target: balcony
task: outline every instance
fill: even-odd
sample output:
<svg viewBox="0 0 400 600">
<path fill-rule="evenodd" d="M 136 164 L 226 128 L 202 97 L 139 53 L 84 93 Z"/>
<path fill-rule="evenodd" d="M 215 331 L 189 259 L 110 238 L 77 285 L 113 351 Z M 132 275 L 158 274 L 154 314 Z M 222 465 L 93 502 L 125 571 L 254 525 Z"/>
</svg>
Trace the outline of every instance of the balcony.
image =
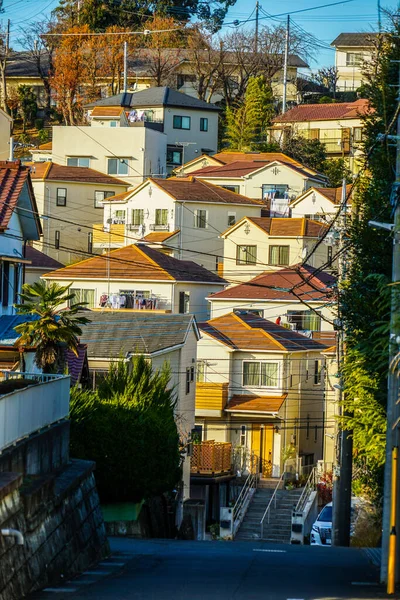
<svg viewBox="0 0 400 600">
<path fill-rule="evenodd" d="M 206 383 L 196 382 L 196 399 L 195 403 L 196 413 L 197 416 L 203 415 L 207 416 L 218 416 L 224 409 L 227 403 L 228 397 L 228 383 Z M 212 414 L 217 411 L 216 415 Z"/>
<path fill-rule="evenodd" d="M 9 446 L 38 431 L 68 417 L 69 411 L 70 385 L 70 377 L 62 375 L 53 375 L 36 373 L 4 372 L 4 379 L 0 386 L 0 452 Z"/>
<path fill-rule="evenodd" d="M 231 473 L 232 467 L 232 443 L 223 443 L 211 441 L 205 441 L 198 444 L 193 444 L 192 448 L 191 465 L 191 474 L 212 475 L 218 475 Z"/>
<path fill-rule="evenodd" d="M 170 228 L 169 224 L 150 224 L 149 226 L 149 230 L 152 231 L 169 231 L 170 229 Z"/>
<path fill-rule="evenodd" d="M 110 230 L 106 231 L 103 224 L 95 224 L 93 227 L 93 243 L 94 247 L 107 247 L 109 243 L 113 247 L 119 247 L 125 245 L 124 239 L 125 239 L 125 224 L 110 224 Z"/>
</svg>

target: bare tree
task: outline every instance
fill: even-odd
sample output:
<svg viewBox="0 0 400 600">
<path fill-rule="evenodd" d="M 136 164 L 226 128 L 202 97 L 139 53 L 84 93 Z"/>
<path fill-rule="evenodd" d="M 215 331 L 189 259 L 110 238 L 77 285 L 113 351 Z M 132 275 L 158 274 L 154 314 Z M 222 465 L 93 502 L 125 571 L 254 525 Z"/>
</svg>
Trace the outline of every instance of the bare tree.
<svg viewBox="0 0 400 600">
<path fill-rule="evenodd" d="M 144 23 L 144 29 L 152 32 L 151 34 L 144 37 L 144 48 L 139 50 L 139 54 L 147 64 L 148 73 L 154 81 L 157 87 L 171 84 L 172 76 L 181 60 L 182 49 L 180 46 L 182 42 L 178 23 L 171 17 L 156 15 Z"/>
<path fill-rule="evenodd" d="M 314 75 L 314 79 L 317 83 L 326 87 L 332 93 L 334 98 L 336 97 L 336 90 L 337 84 L 339 77 L 338 69 L 333 66 L 329 67 L 325 67 L 318 70 Z"/>
<path fill-rule="evenodd" d="M 9 59 L 11 50 L 9 45 L 10 29 L 10 22 L 8 19 L 7 29 L 0 28 L 0 68 L 1 86 L 2 104 L 3 108 L 7 114 L 10 114 L 10 110 L 8 106 L 7 99 L 7 83 L 6 72 L 7 66 Z"/>
</svg>

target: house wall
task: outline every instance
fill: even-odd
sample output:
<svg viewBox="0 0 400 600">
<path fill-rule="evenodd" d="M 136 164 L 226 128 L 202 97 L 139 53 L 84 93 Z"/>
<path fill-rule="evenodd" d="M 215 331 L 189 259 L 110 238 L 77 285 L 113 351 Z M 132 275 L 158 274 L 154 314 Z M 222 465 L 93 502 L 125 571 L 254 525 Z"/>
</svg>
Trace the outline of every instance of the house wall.
<svg viewBox="0 0 400 600">
<path fill-rule="evenodd" d="M 11 315 L 16 313 L 13 305 L 17 300 L 16 294 L 20 292 L 23 281 L 23 267 L 21 263 L 15 262 L 15 263 L 7 261 L 9 265 L 8 281 L 3 275 L 3 266 L 6 261 L 0 261 L 1 270 L 0 273 L 1 286 L 0 301 L 0 315 Z M 12 213 L 8 227 L 4 234 L 0 232 L 0 255 L 15 257 L 15 259 L 22 258 L 23 254 L 24 237 L 19 217 L 16 211 Z M 8 293 L 8 303 L 5 303 L 4 287 L 7 287 Z M 27 193 L 27 189 L 21 191 L 21 194 Z M 17 279 L 15 280 L 15 271 L 17 272 Z M 16 280 L 17 288 L 13 288 Z"/>
<path fill-rule="evenodd" d="M 87 126 L 78 128 L 74 127 L 56 126 L 53 130 L 53 149 L 52 154 L 54 163 L 67 165 L 67 157 L 90 157 L 89 167 L 106 174 L 108 170 L 108 158 L 120 157 L 128 161 L 128 175 L 115 175 L 135 187 L 152 174 L 165 175 L 166 171 L 166 153 L 167 135 L 144 127 L 127 127 L 113 128 L 91 127 Z"/>
<path fill-rule="evenodd" d="M 10 140 L 12 124 L 12 120 L 4 111 L 0 109 L 0 160 L 2 161 L 9 160 L 10 154 Z"/>
<path fill-rule="evenodd" d="M 264 272 L 274 271 L 285 268 L 270 264 L 269 250 L 270 246 L 289 246 L 289 266 L 299 264 L 316 244 L 318 238 L 294 237 L 280 237 L 270 236 L 263 230 L 251 222 L 245 221 L 224 239 L 224 273 L 230 282 L 245 282 Z M 247 245 L 257 246 L 257 263 L 248 265 L 244 264 L 237 264 L 237 255 L 238 247 Z M 307 263 L 316 268 L 326 264 L 328 258 L 328 247 L 324 244 L 320 244 Z"/>
<path fill-rule="evenodd" d="M 338 382 L 338 365 L 336 355 L 334 351 L 327 351 L 324 355 L 324 387 L 325 391 L 324 406 L 325 431 L 324 442 L 324 452 L 323 457 L 326 464 L 327 462 L 327 470 L 331 470 L 332 466 L 337 461 L 336 452 L 336 448 L 338 441 L 338 418 L 340 409 L 339 402 L 339 392 L 332 386 Z"/>
<path fill-rule="evenodd" d="M 363 62 L 370 62 L 372 58 L 372 53 L 371 48 L 365 47 L 342 47 L 336 48 L 335 57 L 335 65 L 338 71 L 337 91 L 356 91 L 364 81 L 363 72 Z M 352 66 L 346 66 L 346 59 L 347 53 L 354 53 L 362 55 L 362 60 L 360 64 Z"/>
<path fill-rule="evenodd" d="M 51 217 L 42 220 L 43 235 L 40 241 L 35 242 L 34 246 L 44 253 L 64 264 L 75 262 L 87 258 L 89 237 L 93 224 L 102 223 L 104 208 L 95 208 L 95 191 L 102 191 L 112 192 L 117 194 L 126 191 L 128 184 L 124 185 L 117 183 L 112 185 L 97 183 L 72 182 L 41 180 L 32 180 L 39 213 Z M 67 191 L 66 206 L 57 206 L 57 188 L 65 188 Z M 55 249 L 55 231 L 60 231 L 60 246 L 70 250 Z"/>
<path fill-rule="evenodd" d="M 294 219 L 296 216 L 301 218 L 307 216 L 310 218 L 319 218 L 323 219 L 323 222 L 330 222 L 340 207 L 340 205 L 335 205 L 320 193 L 314 190 L 311 191 L 301 200 L 291 207 L 291 215 Z"/>
</svg>

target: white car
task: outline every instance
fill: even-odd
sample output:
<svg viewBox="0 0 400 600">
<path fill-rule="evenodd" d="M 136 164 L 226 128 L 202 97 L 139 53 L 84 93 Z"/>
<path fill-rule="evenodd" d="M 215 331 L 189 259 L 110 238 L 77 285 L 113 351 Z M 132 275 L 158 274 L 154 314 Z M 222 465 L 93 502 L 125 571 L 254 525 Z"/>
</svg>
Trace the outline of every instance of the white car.
<svg viewBox="0 0 400 600">
<path fill-rule="evenodd" d="M 332 537 L 332 502 L 325 506 L 319 514 L 317 518 L 312 527 L 311 532 L 310 545 L 321 545 L 330 546 Z"/>
</svg>

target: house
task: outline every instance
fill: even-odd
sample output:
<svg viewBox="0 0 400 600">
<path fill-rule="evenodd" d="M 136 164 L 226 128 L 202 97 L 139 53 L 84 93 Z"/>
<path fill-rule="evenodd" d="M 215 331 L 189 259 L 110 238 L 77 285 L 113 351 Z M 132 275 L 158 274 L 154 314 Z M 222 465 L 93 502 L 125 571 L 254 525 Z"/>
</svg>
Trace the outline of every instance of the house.
<svg viewBox="0 0 400 600">
<path fill-rule="evenodd" d="M 159 235 L 146 240 L 154 243 L 156 237 L 160 248 L 169 248 L 175 258 L 194 261 L 212 271 L 217 271 L 222 262 L 223 244 L 218 237 L 229 225 L 238 221 L 246 215 L 260 216 L 262 203 L 226 189 L 221 188 L 195 177 L 181 178 L 149 179 L 135 189 L 108 199 L 104 203 L 104 224 L 95 224 L 93 231 L 93 244 L 96 249 L 119 247 L 138 241 L 145 241 L 144 237 L 154 232 Z M 173 237 L 162 235 L 174 233 Z"/>
<path fill-rule="evenodd" d="M 34 192 L 31 181 L 29 168 L 22 166 L 19 161 L 12 162 L 2 161 L 0 165 L 0 301 L 0 315 L 11 315 L 15 314 L 14 304 L 18 299 L 23 281 L 24 266 L 30 262 L 25 256 L 25 244 L 29 241 L 38 241 L 42 232 Z"/>
<path fill-rule="evenodd" d="M 346 102 L 323 104 L 305 104 L 294 107 L 285 113 L 274 118 L 273 124 L 269 129 L 269 139 L 282 144 L 287 136 L 302 136 L 308 139 L 319 139 L 324 145 L 328 158 L 344 158 L 354 173 L 358 172 L 360 159 L 362 154 L 361 148 L 363 123 L 362 118 L 369 113 L 368 99 L 360 99 L 353 102 Z"/>
<path fill-rule="evenodd" d="M 224 245 L 223 272 L 232 279 L 238 281 L 247 281 L 264 272 L 288 267 L 300 263 L 308 255 L 310 266 L 318 268 L 322 267 L 332 260 L 332 247 L 323 243 L 315 245 L 327 231 L 327 226 L 319 221 L 303 218 L 244 217 L 221 235 Z"/>
<path fill-rule="evenodd" d="M 52 141 L 40 145 L 36 148 L 30 151 L 31 157 L 32 162 L 45 162 L 52 161 Z"/>
<path fill-rule="evenodd" d="M 245 283 L 231 287 L 208 297 L 211 306 L 210 315 L 212 319 L 234 311 L 235 309 L 248 311 L 271 321 L 279 320 L 282 325 L 288 327 L 292 330 L 316 337 L 324 342 L 330 340 L 329 346 L 334 342 L 333 320 L 336 316 L 336 278 L 325 271 L 316 270 L 308 265 L 298 265 L 273 272 L 266 272 Z"/>
<path fill-rule="evenodd" d="M 42 218 L 43 238 L 34 245 L 42 252 L 62 263 L 68 263 L 79 259 L 93 252 L 92 235 L 92 225 L 103 218 L 103 202 L 105 198 L 126 191 L 129 186 L 125 181 L 87 167 L 60 165 L 53 162 L 30 163 L 31 178 L 39 212 Z"/>
<path fill-rule="evenodd" d="M 334 188 L 324 188 L 312 187 L 290 203 L 290 213 L 293 218 L 303 218 L 330 223 L 341 207 L 342 201 L 342 187 Z M 346 202 L 347 212 L 351 212 L 351 199 L 352 185 L 346 185 Z"/>
<path fill-rule="evenodd" d="M 286 212 L 289 201 L 296 198 L 305 190 L 313 186 L 324 187 L 327 182 L 326 177 L 312 169 L 303 166 L 296 162 L 278 160 L 266 161 L 256 159 L 252 161 L 244 161 L 240 160 L 219 166 L 211 166 L 200 169 L 193 173 L 196 177 L 213 184 L 222 187 L 251 198 L 263 200 L 269 202 L 274 201 L 278 204 L 276 212 Z"/>
<path fill-rule="evenodd" d="M 0 161 L 7 161 L 13 154 L 12 150 L 11 145 L 13 141 L 11 137 L 12 133 L 12 128 L 13 120 L 4 110 L 0 109 Z"/>
<path fill-rule="evenodd" d="M 127 314 L 131 312 L 152 311 L 152 313 L 194 314 L 198 320 L 209 314 L 206 296 L 223 289 L 226 283 L 222 278 L 191 261 L 182 261 L 166 255 L 143 244 L 136 244 L 115 250 L 71 265 L 44 275 L 43 279 L 65 285 L 71 284 L 71 292 L 75 293 L 75 301 L 85 303 L 87 308 L 107 312 L 115 311 Z"/>
<path fill-rule="evenodd" d="M 90 320 L 82 329 L 81 343 L 87 345 L 89 368 L 93 384 L 96 385 L 96 378 L 107 372 L 112 363 L 121 359 L 129 362 L 136 354 L 143 354 L 155 370 L 160 370 L 165 363 L 169 366 L 171 373 L 170 386 L 175 390 L 177 401 L 175 412 L 181 443 L 186 446 L 195 422 L 195 372 L 197 353 L 197 343 L 200 337 L 195 318 L 188 314 L 158 314 L 151 311 L 141 311 L 137 313 L 123 311 L 105 312 L 84 312 Z M 183 470 L 184 491 L 182 501 L 190 497 L 190 458 L 186 452 Z"/>
<path fill-rule="evenodd" d="M 240 470 L 247 470 L 252 453 L 256 456 L 260 475 L 266 477 L 279 477 L 283 467 L 282 450 L 292 447 L 304 466 L 314 465 L 323 456 L 324 432 L 323 416 L 324 386 L 322 368 L 323 352 L 327 346 L 246 311 L 238 310 L 199 324 L 202 337 L 198 345 L 196 396 L 196 428 L 202 440 L 214 440 L 220 442 L 231 442 L 235 453 L 240 455 Z"/>
<path fill-rule="evenodd" d="M 363 64 L 371 61 L 372 57 L 376 54 L 376 44 L 379 34 L 371 32 L 366 32 L 362 33 L 342 33 L 334 39 L 331 44 L 335 49 L 335 65 L 337 72 L 338 78 L 336 86 L 336 90 L 342 92 L 355 92 L 362 84 L 364 80 L 363 73 Z"/>
<path fill-rule="evenodd" d="M 169 173 L 174 168 L 194 158 L 200 153 L 215 153 L 218 146 L 218 116 L 220 109 L 215 105 L 182 93 L 167 87 L 154 87 L 133 93 L 123 93 L 87 104 L 88 117 L 95 132 L 88 132 L 97 139 L 98 131 L 102 131 L 104 143 L 116 136 L 125 139 L 143 128 L 151 127 L 156 128 L 166 136 L 167 148 L 166 160 Z M 151 165 L 142 174 L 164 175 L 165 171 L 161 170 L 163 163 L 158 164 L 150 156 Z M 111 127 L 119 130 L 119 135 L 112 133 L 102 130 Z M 106 111 L 111 111 L 115 116 L 105 118 Z M 145 148 L 146 156 L 149 151 Z"/>
<path fill-rule="evenodd" d="M 31 245 L 25 245 L 25 257 L 28 262 L 24 266 L 24 279 L 23 283 L 26 283 L 30 285 L 39 280 L 44 274 L 64 267 L 64 265 L 46 254 L 41 252 Z"/>
</svg>

